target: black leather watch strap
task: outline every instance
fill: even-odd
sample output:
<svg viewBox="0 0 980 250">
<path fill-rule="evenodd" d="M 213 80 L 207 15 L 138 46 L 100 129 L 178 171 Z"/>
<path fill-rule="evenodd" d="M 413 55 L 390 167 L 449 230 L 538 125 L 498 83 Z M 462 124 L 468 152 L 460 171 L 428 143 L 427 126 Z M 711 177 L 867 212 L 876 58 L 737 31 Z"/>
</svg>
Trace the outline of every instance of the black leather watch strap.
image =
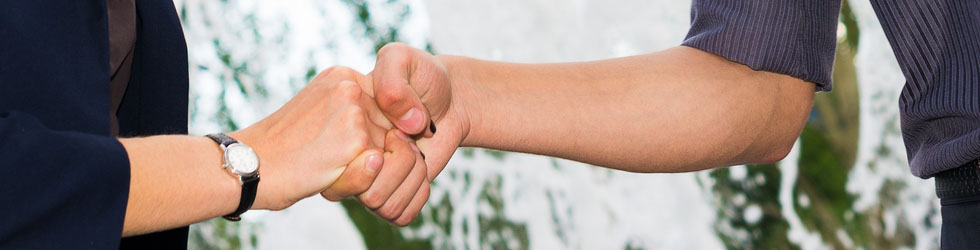
<svg viewBox="0 0 980 250">
<path fill-rule="evenodd" d="M 244 213 L 250 209 L 255 199 L 257 191 L 257 187 L 259 182 L 259 176 L 255 176 L 249 177 L 242 180 L 242 193 L 239 205 L 235 212 L 222 217 L 231 221 L 237 221 L 241 220 L 240 215 Z"/>
<path fill-rule="evenodd" d="M 222 133 L 216 133 L 214 134 L 209 134 L 206 136 L 222 146 L 226 147 L 230 145 L 238 142 L 238 141 Z"/>
<path fill-rule="evenodd" d="M 228 215 L 222 217 L 231 221 L 239 221 L 241 220 L 240 216 L 249 210 L 253 204 L 257 194 L 257 189 L 260 178 L 257 171 L 255 175 L 246 177 L 240 175 L 242 187 L 240 202 L 236 210 Z M 233 144 L 238 143 L 238 141 L 222 133 L 217 133 L 215 134 L 210 134 L 206 136 L 221 145 L 223 149 Z"/>
</svg>

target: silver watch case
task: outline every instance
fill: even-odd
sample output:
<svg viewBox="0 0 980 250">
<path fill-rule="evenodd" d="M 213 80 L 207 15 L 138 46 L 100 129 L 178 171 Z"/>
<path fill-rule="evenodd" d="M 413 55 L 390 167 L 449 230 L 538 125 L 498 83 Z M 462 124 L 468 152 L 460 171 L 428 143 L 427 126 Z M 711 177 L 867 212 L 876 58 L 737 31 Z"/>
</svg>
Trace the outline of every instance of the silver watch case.
<svg viewBox="0 0 980 250">
<path fill-rule="evenodd" d="M 224 147 L 224 161 L 223 166 L 231 171 L 231 172 L 244 178 L 252 177 L 258 174 L 259 161 L 257 155 L 251 147 L 241 143 L 234 143 Z"/>
</svg>

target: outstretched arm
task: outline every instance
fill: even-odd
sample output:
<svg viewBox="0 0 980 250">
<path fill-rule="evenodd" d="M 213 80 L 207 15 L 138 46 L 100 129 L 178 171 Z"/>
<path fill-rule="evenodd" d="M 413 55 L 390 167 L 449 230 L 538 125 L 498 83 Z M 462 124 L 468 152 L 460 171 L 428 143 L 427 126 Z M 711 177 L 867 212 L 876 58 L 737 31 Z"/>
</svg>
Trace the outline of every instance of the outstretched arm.
<svg viewBox="0 0 980 250">
<path fill-rule="evenodd" d="M 409 189 L 414 195 L 422 180 L 404 182 L 414 166 L 419 166 L 419 172 L 424 172 L 424 165 L 417 165 L 414 151 L 409 140 L 400 139 L 378 110 L 374 100 L 367 96 L 354 81 L 371 81 L 347 68 L 334 68 L 323 72 L 278 111 L 245 129 L 228 134 L 229 136 L 251 146 L 259 157 L 259 181 L 253 209 L 281 210 L 304 198 L 320 194 L 338 199 L 367 192 L 379 193 L 372 185 L 376 176 L 395 187 L 406 184 L 416 189 Z M 178 135 L 120 139 L 128 154 L 131 172 L 129 195 L 123 227 L 123 236 L 136 235 L 185 225 L 232 213 L 239 204 L 242 189 L 235 176 L 221 167 L 221 151 L 216 143 L 207 138 Z M 389 192 L 375 195 L 382 203 L 388 201 Z"/>
<path fill-rule="evenodd" d="M 422 133 L 429 116 L 435 121 L 436 133 L 426 132 L 418 144 L 425 155 L 436 155 L 427 159 L 431 179 L 442 169 L 457 146 L 471 146 L 555 156 L 622 170 L 638 172 L 681 172 L 748 163 L 778 161 L 787 154 L 805 123 L 812 104 L 814 84 L 785 75 L 755 70 L 700 50 L 682 46 L 651 54 L 591 62 L 547 64 L 520 64 L 485 61 L 455 56 L 437 56 L 400 44 L 393 44 L 380 50 L 373 88 L 379 105 L 400 129 L 409 133 Z M 403 115 L 414 108 L 424 111 L 420 118 Z"/>
<path fill-rule="evenodd" d="M 526 65 L 489 62 L 456 57 L 445 59 L 453 81 L 475 89 L 469 92 L 471 101 L 471 130 L 461 145 L 483 147 L 556 156 L 624 170 L 642 172 L 681 172 L 748 163 L 777 161 L 786 155 L 802 129 L 812 105 L 814 85 L 788 76 L 754 70 L 702 51 L 687 47 L 677 47 L 659 53 L 594 62 L 534 65 Z"/>
</svg>

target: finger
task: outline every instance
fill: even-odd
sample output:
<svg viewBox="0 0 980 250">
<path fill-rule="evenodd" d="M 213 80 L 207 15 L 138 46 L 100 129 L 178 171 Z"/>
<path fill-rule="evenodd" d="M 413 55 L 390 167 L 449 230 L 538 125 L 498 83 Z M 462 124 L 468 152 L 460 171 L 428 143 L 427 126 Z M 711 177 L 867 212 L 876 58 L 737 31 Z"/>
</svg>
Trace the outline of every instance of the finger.
<svg viewBox="0 0 980 250">
<path fill-rule="evenodd" d="M 366 124 L 366 128 L 370 136 L 372 143 L 380 147 L 384 147 L 387 133 L 390 130 L 394 127 L 380 111 L 377 107 L 373 99 L 366 96 L 364 96 L 360 99 L 362 109 L 366 112 L 364 112 L 365 119 L 371 121 L 371 124 Z"/>
<path fill-rule="evenodd" d="M 379 127 L 384 129 L 386 131 L 394 128 L 394 126 L 387 116 L 382 112 L 374 98 L 372 98 L 366 94 L 360 99 L 360 104 L 364 109 L 368 119 L 369 120 Z"/>
<path fill-rule="evenodd" d="M 365 76 L 357 71 L 349 67 L 343 66 L 332 66 L 322 71 L 315 76 L 310 82 L 310 84 L 327 84 L 334 83 L 342 81 L 356 81 L 361 76 Z"/>
<path fill-rule="evenodd" d="M 386 202 L 378 209 L 374 211 L 379 216 L 388 220 L 393 220 L 399 217 L 412 200 L 414 196 L 419 188 L 421 183 L 426 179 L 426 168 L 424 162 L 416 155 L 416 163 L 411 173 Z"/>
<path fill-rule="evenodd" d="M 421 184 L 413 198 L 413 199 L 406 208 L 397 219 L 396 219 L 391 222 L 399 226 L 405 226 L 409 224 L 417 217 L 427 201 L 430 194 L 430 182 L 427 178 Z"/>
<path fill-rule="evenodd" d="M 385 45 L 378 53 L 378 58 L 373 72 L 374 92 L 378 105 L 385 114 L 389 120 L 393 121 L 394 125 L 407 134 L 413 135 L 425 132 L 429 125 L 429 113 L 423 105 L 418 94 L 410 85 L 411 74 L 415 71 L 413 66 L 414 60 L 412 48 L 400 43 Z"/>
<path fill-rule="evenodd" d="M 374 88 L 373 84 L 373 72 L 374 71 L 370 72 L 366 75 L 360 74 L 357 75 L 355 80 L 365 93 L 372 98 L 376 97 L 375 96 Z"/>
<path fill-rule="evenodd" d="M 368 190 L 358 196 L 358 199 L 367 207 L 371 209 L 377 209 L 383 205 L 410 173 L 414 167 L 416 161 L 415 157 L 416 153 L 412 148 L 409 141 L 397 136 L 398 130 L 392 130 L 387 133 L 385 141 L 386 152 L 384 155 L 384 161 L 385 165 L 380 172 L 374 182 Z"/>
<path fill-rule="evenodd" d="M 375 145 L 380 147 L 384 147 L 385 143 L 385 136 L 388 131 L 393 128 L 384 128 L 374 125 L 368 125 L 367 128 L 369 134 L 371 138 L 371 142 Z"/>
<path fill-rule="evenodd" d="M 338 179 L 324 191 L 320 195 L 331 201 L 338 201 L 367 191 L 377 176 L 383 165 L 383 153 L 377 149 L 368 149 L 352 161 Z"/>
<path fill-rule="evenodd" d="M 429 138 L 420 138 L 416 141 L 416 145 L 420 148 L 425 156 L 425 161 L 429 171 L 427 176 L 430 180 L 434 180 L 442 171 L 446 167 L 456 150 L 459 143 L 449 136 L 436 136 Z M 455 145 L 453 146 L 446 146 L 448 145 Z"/>
</svg>

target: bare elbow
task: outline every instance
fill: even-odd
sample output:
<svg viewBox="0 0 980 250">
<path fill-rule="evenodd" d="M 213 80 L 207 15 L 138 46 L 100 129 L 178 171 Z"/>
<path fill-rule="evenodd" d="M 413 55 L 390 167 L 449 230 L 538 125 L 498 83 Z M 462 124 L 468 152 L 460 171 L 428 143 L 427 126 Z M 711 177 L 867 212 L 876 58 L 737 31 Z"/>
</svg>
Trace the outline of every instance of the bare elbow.
<svg viewBox="0 0 980 250">
<path fill-rule="evenodd" d="M 779 96 L 789 96 L 794 98 L 779 99 L 773 106 L 772 115 L 763 126 L 765 130 L 757 136 L 752 146 L 754 153 L 749 163 L 774 163 L 783 160 L 790 152 L 807 122 L 808 117 L 813 104 L 813 92 L 814 85 L 810 83 L 803 84 L 793 82 L 785 84 L 782 83 Z"/>
<path fill-rule="evenodd" d="M 781 161 L 790 153 L 799 135 L 798 131 L 790 130 L 792 131 L 780 131 L 774 134 L 768 134 L 755 138 L 754 142 L 748 145 L 744 148 L 735 156 L 725 163 L 726 166 L 760 163 L 775 163 Z"/>
<path fill-rule="evenodd" d="M 789 153 L 792 149 L 792 144 L 785 145 L 785 143 L 781 143 L 781 145 L 776 146 L 766 154 L 759 159 L 760 163 L 775 163 L 780 161 L 784 159 Z"/>
<path fill-rule="evenodd" d="M 751 143 L 746 146 L 741 152 L 734 157 L 733 165 L 756 163 L 774 163 L 783 160 L 790 152 L 793 148 L 802 130 L 806 123 L 807 110 L 801 110 L 794 113 L 781 115 L 777 117 L 763 127 L 763 131 L 753 138 Z"/>
</svg>

